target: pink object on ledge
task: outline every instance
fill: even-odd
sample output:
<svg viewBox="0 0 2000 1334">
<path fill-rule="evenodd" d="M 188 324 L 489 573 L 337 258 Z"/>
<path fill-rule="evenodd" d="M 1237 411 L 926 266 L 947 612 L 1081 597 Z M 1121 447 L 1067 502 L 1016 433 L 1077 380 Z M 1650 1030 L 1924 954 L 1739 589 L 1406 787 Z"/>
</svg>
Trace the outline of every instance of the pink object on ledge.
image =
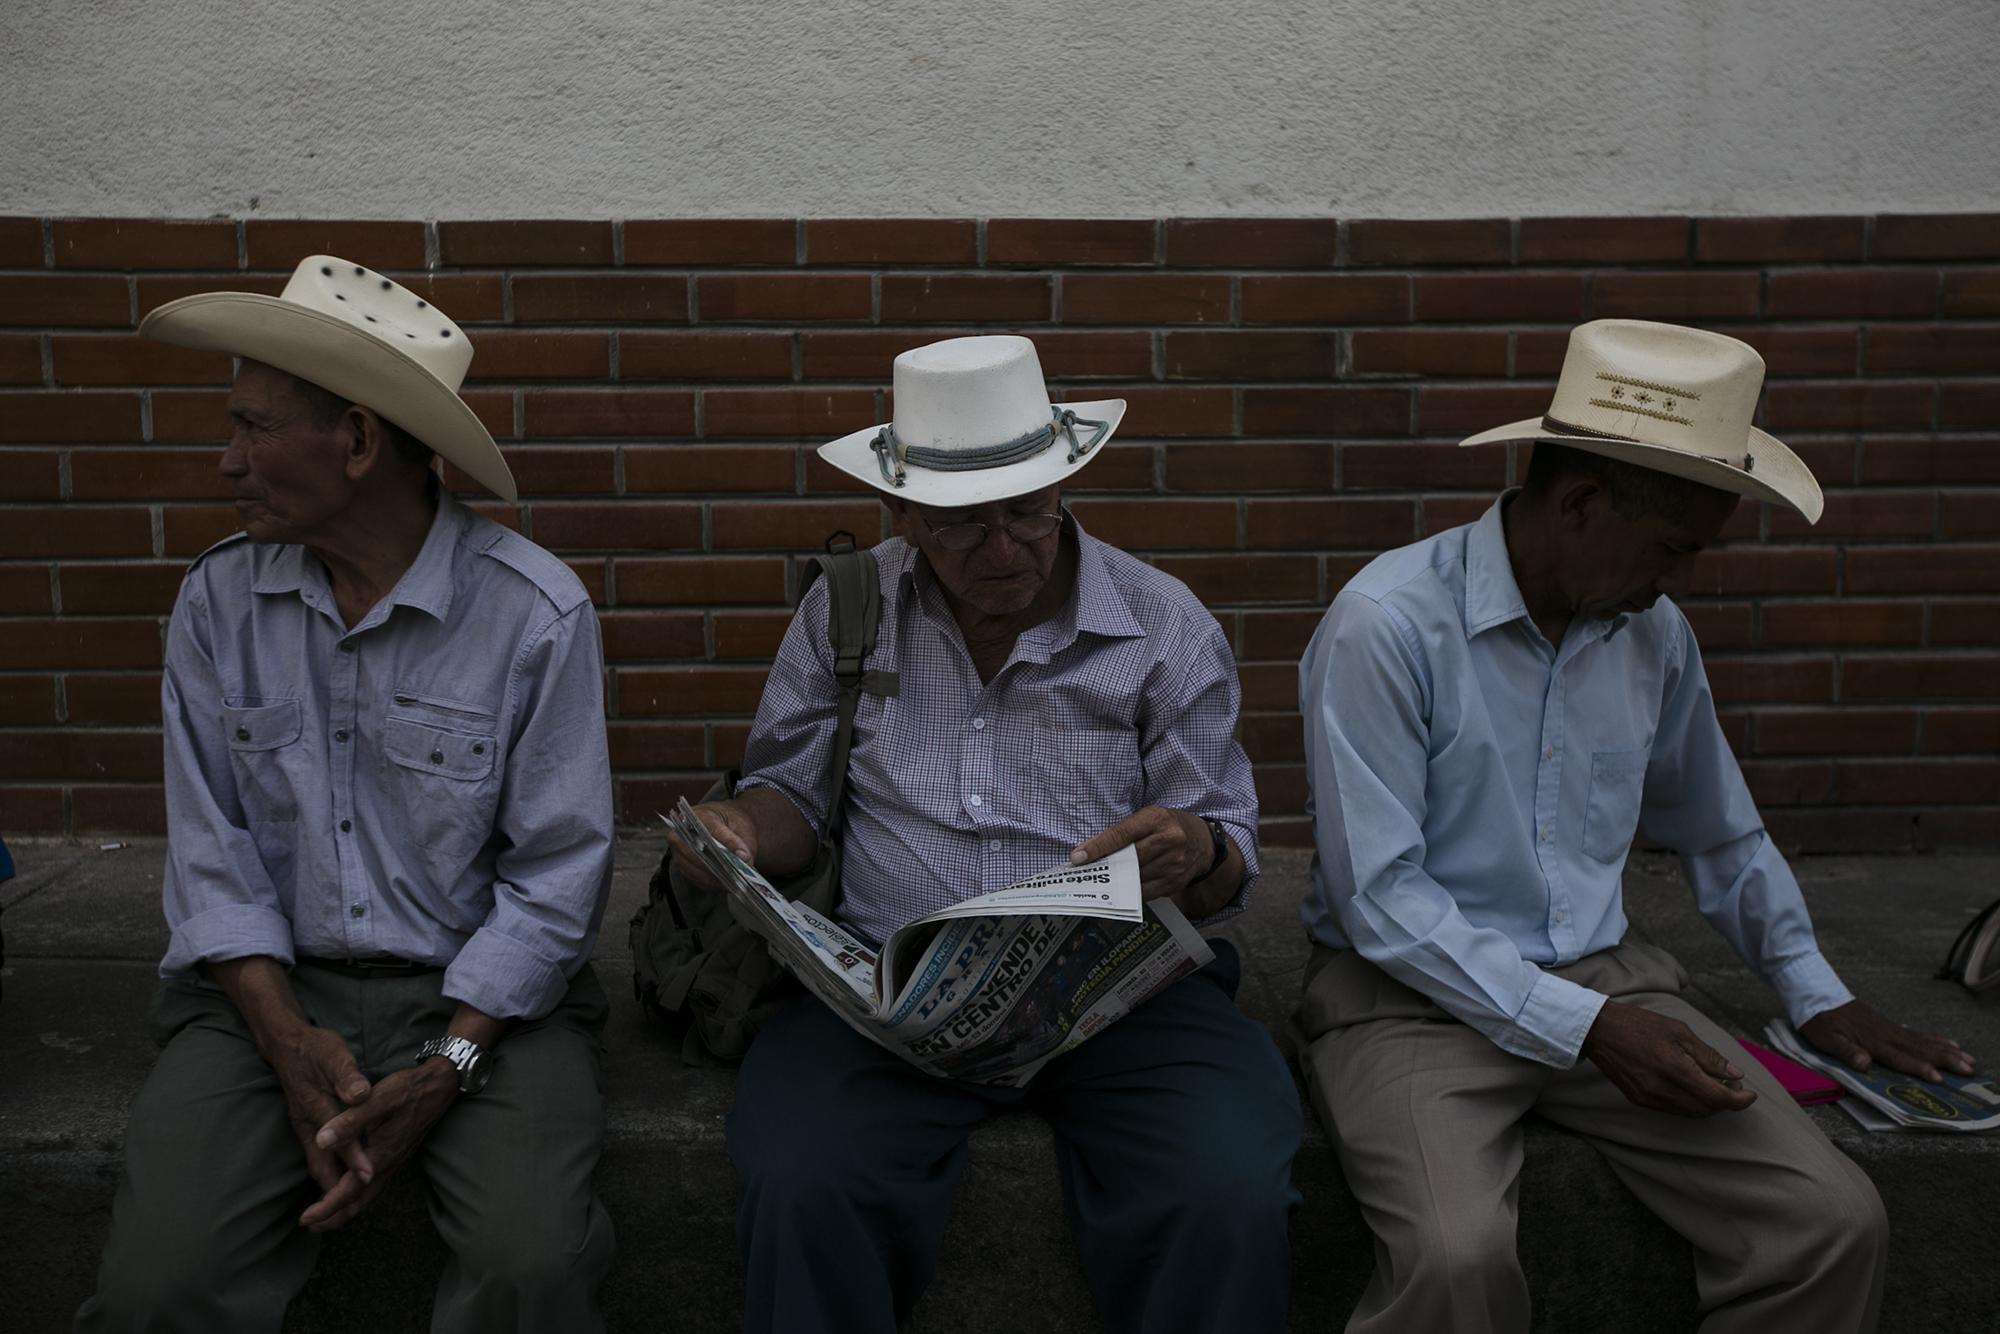
<svg viewBox="0 0 2000 1334">
<path fill-rule="evenodd" d="M 1789 1059 L 1746 1039 L 1738 1039 L 1739 1043 L 1776 1079 L 1784 1090 L 1800 1105 L 1807 1106 L 1835 1101 L 1842 1096 L 1842 1088 L 1832 1080 Z"/>
</svg>

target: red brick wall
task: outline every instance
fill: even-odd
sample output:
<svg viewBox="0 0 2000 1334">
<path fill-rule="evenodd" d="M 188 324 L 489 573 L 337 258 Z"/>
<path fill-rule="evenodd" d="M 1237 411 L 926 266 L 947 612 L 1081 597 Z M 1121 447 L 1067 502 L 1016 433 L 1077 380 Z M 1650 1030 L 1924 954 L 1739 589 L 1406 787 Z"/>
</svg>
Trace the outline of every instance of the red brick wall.
<svg viewBox="0 0 2000 1334">
<path fill-rule="evenodd" d="M 1829 493 L 1820 526 L 1747 505 L 1690 602 L 1728 728 L 1773 827 L 1793 847 L 1881 849 L 2000 843 L 2000 215 L 1723 219 L 924 221 L 335 222 L 0 219 L 0 830 L 144 831 L 161 825 L 156 687 L 161 627 L 184 563 L 233 527 L 214 469 L 228 361 L 137 340 L 137 316 L 166 299 L 216 286 L 276 291 L 296 258 L 322 248 L 398 275 L 469 327 L 478 349 L 467 396 L 511 455 L 524 501 L 491 511 L 569 559 L 602 606 L 620 812 L 637 820 L 736 759 L 796 578 L 792 557 L 837 527 L 878 534 L 879 507 L 816 460 L 812 445 L 879 418 L 893 352 L 956 331 L 1009 327 L 1036 337 L 1049 375 L 1072 398 L 1121 394 L 1132 404 L 1123 435 L 1072 495 L 1092 531 L 1158 561 L 1207 599 L 1235 641 L 1270 838 L 1298 843 L 1303 782 L 1293 663 L 1327 599 L 1372 553 L 1476 516 L 1519 460 L 1452 447 L 1458 435 L 1543 409 L 1570 324 L 1595 316 L 1649 316 L 1719 327 L 1759 346 L 1771 368 L 1763 422 L 1806 456 Z"/>
</svg>

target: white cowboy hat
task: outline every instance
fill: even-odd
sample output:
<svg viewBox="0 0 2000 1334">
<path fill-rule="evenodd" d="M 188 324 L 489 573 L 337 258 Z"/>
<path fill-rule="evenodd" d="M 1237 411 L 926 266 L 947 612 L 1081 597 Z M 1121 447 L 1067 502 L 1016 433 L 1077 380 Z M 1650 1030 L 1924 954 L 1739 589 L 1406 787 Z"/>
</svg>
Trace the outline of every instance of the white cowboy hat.
<svg viewBox="0 0 2000 1334">
<path fill-rule="evenodd" d="M 365 267 L 325 254 L 302 259 L 280 297 L 228 291 L 202 293 L 172 301 L 147 314 L 139 333 L 172 344 L 225 352 L 266 363 L 374 410 L 510 503 L 518 499 L 515 480 L 493 439 L 458 393 L 474 349 L 461 329 L 426 299 Z"/>
<path fill-rule="evenodd" d="M 893 496 L 940 508 L 967 507 L 1035 492 L 1059 482 L 1085 466 L 1116 431 L 1127 406 L 1122 398 L 1055 405 L 1050 402 L 1034 345 L 1025 337 L 1003 335 L 954 338 L 904 351 L 893 364 L 894 421 L 858 431 L 819 447 L 819 454 L 832 465 Z"/>
<path fill-rule="evenodd" d="M 1822 491 L 1804 462 L 1782 442 L 1751 425 L 1764 377 L 1764 361 L 1754 349 L 1732 337 L 1682 326 L 1635 320 L 1598 320 L 1578 326 L 1571 335 L 1553 402 L 1545 415 L 1482 432 L 1460 442 L 1465 446 L 1512 441 L 1546 440 L 1678 476 L 1739 495 L 1785 504 L 1816 523 L 1823 509 Z"/>
</svg>

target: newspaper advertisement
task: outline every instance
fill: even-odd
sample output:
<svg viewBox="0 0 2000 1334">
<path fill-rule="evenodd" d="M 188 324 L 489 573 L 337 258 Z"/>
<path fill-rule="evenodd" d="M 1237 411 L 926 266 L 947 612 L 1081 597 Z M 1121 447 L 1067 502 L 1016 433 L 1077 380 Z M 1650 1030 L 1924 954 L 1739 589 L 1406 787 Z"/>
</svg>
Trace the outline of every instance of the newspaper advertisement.
<svg viewBox="0 0 2000 1334">
<path fill-rule="evenodd" d="M 908 923 L 894 932 L 878 951 L 813 909 L 785 898 L 767 879 L 713 838 L 684 799 L 664 821 L 728 889 L 737 919 L 764 939 L 773 955 L 856 1031 L 933 1075 L 999 1086 L 1023 1085 L 1048 1061 L 1088 1039 L 1175 981 L 1212 960 L 1212 950 L 1169 900 L 1142 901 L 1136 852 L 1129 846 L 1086 866 L 1063 865 Z"/>
<path fill-rule="evenodd" d="M 1876 1064 L 1863 1072 L 1812 1047 L 1789 1024 L 1774 1020 L 1765 1030 L 1772 1049 L 1842 1085 L 1852 1096 L 1839 1103 L 1866 1130 L 1921 1130 L 1951 1132 L 1976 1132 L 2000 1128 L 2000 1082 L 1987 1075 L 1960 1076 L 1943 1070 L 1941 1082 L 1932 1082 Z"/>
</svg>

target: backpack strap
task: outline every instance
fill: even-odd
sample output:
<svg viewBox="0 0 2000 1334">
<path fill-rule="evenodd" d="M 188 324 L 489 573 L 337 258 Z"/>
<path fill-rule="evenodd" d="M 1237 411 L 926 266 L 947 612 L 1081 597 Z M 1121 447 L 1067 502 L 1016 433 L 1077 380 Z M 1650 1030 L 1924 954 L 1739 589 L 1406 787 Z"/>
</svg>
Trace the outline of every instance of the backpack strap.
<svg viewBox="0 0 2000 1334">
<path fill-rule="evenodd" d="M 899 694 L 900 684 L 897 672 L 867 671 L 864 666 L 875 645 L 880 622 L 881 600 L 878 568 L 871 550 L 856 547 L 852 534 L 841 532 L 828 538 L 826 554 L 814 556 L 806 570 L 800 592 L 801 598 L 819 576 L 827 577 L 829 596 L 829 639 L 834 655 L 834 674 L 838 691 L 835 739 L 830 761 L 829 835 L 839 824 L 856 712 L 862 693 L 888 698 Z"/>
</svg>

